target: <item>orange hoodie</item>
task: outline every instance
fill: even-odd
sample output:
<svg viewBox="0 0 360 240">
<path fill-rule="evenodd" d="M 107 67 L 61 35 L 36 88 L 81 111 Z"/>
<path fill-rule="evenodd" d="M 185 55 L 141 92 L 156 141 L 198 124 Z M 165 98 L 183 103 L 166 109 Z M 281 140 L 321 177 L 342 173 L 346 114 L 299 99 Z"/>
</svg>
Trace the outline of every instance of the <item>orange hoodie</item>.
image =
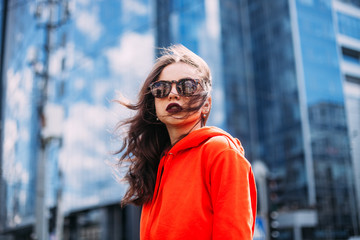
<svg viewBox="0 0 360 240">
<path fill-rule="evenodd" d="M 192 132 L 173 146 L 162 158 L 159 164 L 155 189 L 152 201 L 143 205 L 140 226 L 140 239 L 145 240 L 162 239 L 166 240 L 203 239 L 249 240 L 253 238 L 256 210 L 256 188 L 253 173 L 249 162 L 245 159 L 243 149 L 238 139 L 232 137 L 227 133 L 215 127 L 205 127 Z"/>
</svg>

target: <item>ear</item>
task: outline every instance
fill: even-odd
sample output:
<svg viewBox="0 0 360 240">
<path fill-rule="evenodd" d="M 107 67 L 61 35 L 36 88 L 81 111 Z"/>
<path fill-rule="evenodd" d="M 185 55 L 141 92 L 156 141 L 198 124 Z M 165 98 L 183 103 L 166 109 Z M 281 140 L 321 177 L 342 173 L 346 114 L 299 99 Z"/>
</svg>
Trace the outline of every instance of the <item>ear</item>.
<svg viewBox="0 0 360 240">
<path fill-rule="evenodd" d="M 206 100 L 202 107 L 202 109 L 201 113 L 204 114 L 209 114 L 209 113 L 211 109 L 211 96 L 209 96 Z"/>
</svg>

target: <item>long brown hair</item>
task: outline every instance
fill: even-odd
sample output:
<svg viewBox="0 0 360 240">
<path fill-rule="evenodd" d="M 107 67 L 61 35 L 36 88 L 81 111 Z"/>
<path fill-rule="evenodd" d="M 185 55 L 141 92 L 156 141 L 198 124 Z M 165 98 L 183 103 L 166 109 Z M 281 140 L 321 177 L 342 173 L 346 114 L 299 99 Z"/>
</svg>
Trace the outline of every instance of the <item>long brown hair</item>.
<svg viewBox="0 0 360 240">
<path fill-rule="evenodd" d="M 121 148 L 116 154 L 122 153 L 119 159 L 120 168 L 124 164 L 129 168 L 123 179 L 130 185 L 122 200 L 122 205 L 129 204 L 141 205 L 151 201 L 154 191 L 159 161 L 165 149 L 171 146 L 169 135 L 165 125 L 157 120 L 155 108 L 155 101 L 153 96 L 149 90 L 150 83 L 156 81 L 164 68 L 172 63 L 181 62 L 188 64 L 197 69 L 204 91 L 191 97 L 186 111 L 189 113 L 199 110 L 207 99 L 211 89 L 211 75 L 210 70 L 205 61 L 185 47 L 181 45 L 174 45 L 162 50 L 162 56 L 158 58 L 140 90 L 138 101 L 136 104 L 130 104 L 123 101 L 117 101 L 129 109 L 137 111 L 135 115 L 124 122 L 118 123 L 118 129 L 126 125 L 129 127 Z M 203 125 L 205 125 L 208 115 L 201 119 Z"/>
</svg>

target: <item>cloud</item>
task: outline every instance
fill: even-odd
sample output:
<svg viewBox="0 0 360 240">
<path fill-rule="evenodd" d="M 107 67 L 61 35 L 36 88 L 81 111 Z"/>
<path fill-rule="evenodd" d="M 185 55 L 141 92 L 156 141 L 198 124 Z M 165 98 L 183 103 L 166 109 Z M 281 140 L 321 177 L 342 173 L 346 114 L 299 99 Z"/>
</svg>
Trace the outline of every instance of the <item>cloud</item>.
<svg viewBox="0 0 360 240">
<path fill-rule="evenodd" d="M 104 55 L 106 56 L 109 63 L 110 69 L 112 73 L 121 77 L 122 85 L 125 89 L 122 89 L 121 92 L 129 92 L 133 93 L 134 89 L 138 89 L 138 84 L 144 81 L 152 66 L 154 59 L 154 41 L 153 36 L 149 33 L 145 34 L 141 34 L 130 32 L 122 35 L 117 46 L 108 48 L 104 51 Z"/>
<path fill-rule="evenodd" d="M 54 53 L 50 56 L 49 67 L 49 72 L 51 76 L 57 76 L 57 75 L 61 74 L 62 68 L 62 63 L 65 57 L 65 50 L 62 48 L 60 48 Z"/>
<path fill-rule="evenodd" d="M 99 105 L 91 105 L 85 102 L 80 102 L 71 106 L 68 113 L 68 117 L 64 124 L 64 129 L 63 146 L 59 155 L 61 169 L 63 170 L 66 189 L 65 196 L 65 201 L 71 201 L 68 199 L 78 198 L 77 203 L 71 204 L 71 208 L 78 206 L 83 207 L 88 204 L 93 205 L 109 198 L 115 198 L 120 199 L 119 184 L 111 177 L 112 173 L 112 169 L 105 163 L 107 159 L 111 158 L 108 142 L 110 135 L 108 129 L 111 123 L 113 117 L 110 111 Z M 105 195 L 99 195 L 99 188 L 108 193 L 111 193 L 115 196 Z M 87 186 L 93 186 L 91 189 Z"/>
<path fill-rule="evenodd" d="M 20 72 L 14 72 L 14 70 L 10 68 L 7 72 L 7 80 L 8 84 L 7 89 L 7 96 L 10 96 L 18 89 L 20 81 L 21 81 L 21 76 Z"/>
<path fill-rule="evenodd" d="M 75 22 L 76 20 L 76 25 L 80 32 L 90 37 L 90 40 L 94 41 L 98 40 L 100 36 L 103 31 L 103 27 L 99 20 L 99 18 L 96 10 L 91 12 L 85 10 L 78 10 L 76 11 L 76 15 Z"/>
<path fill-rule="evenodd" d="M 80 91 L 84 89 L 86 85 L 86 82 L 84 78 L 76 78 L 74 81 L 74 87 L 76 91 Z"/>
<path fill-rule="evenodd" d="M 107 100 L 109 101 L 112 100 L 108 95 L 111 90 L 112 92 L 112 85 L 110 81 L 109 80 L 101 79 L 97 79 L 99 80 L 95 81 L 94 86 L 92 92 L 95 102 L 100 104 Z"/>
<path fill-rule="evenodd" d="M 11 185 L 18 183 L 25 185 L 29 184 L 29 176 L 28 169 L 24 168 L 23 163 L 16 161 L 16 143 L 18 142 L 19 136 L 17 126 L 15 121 L 7 119 L 5 122 L 5 134 L 6 138 L 4 140 L 4 146 L 3 155 L 6 160 L 4 164 L 4 176 L 10 186 Z"/>
<path fill-rule="evenodd" d="M 75 209 L 83 209 L 83 208 L 92 206 L 96 205 L 100 203 L 99 195 L 94 195 L 85 197 L 79 194 L 79 193 L 73 192 L 70 197 L 65 198 L 64 203 L 63 201 L 64 206 L 63 207 L 65 212 Z"/>
<path fill-rule="evenodd" d="M 9 114 L 13 117 L 20 120 L 28 119 L 30 115 L 31 94 L 33 82 L 33 75 L 30 69 L 26 68 L 19 72 L 14 72 L 14 70 L 10 68 L 7 72 L 7 78 L 6 101 L 6 108 L 7 114 Z"/>
<path fill-rule="evenodd" d="M 219 37 L 220 33 L 220 29 L 219 12 L 219 8 L 218 1 L 208 0 L 206 0 L 205 3 L 205 8 L 207 17 L 206 18 L 206 25 L 209 36 L 213 37 L 211 38 L 215 38 Z"/>
<path fill-rule="evenodd" d="M 76 191 L 71 192 L 71 195 L 65 195 L 67 196 L 64 200 L 64 209 L 66 213 L 72 210 L 95 206 L 99 204 L 103 205 L 109 203 L 119 202 L 122 196 L 124 195 L 125 189 L 124 185 L 119 184 L 115 183 L 112 188 L 106 188 L 100 187 L 94 188 L 93 184 L 91 188 L 87 186 L 83 186 L 83 189 L 86 189 L 86 195 L 84 195 L 84 192 Z"/>
<path fill-rule="evenodd" d="M 134 15 L 132 14 L 141 15 L 146 15 L 150 12 L 149 11 L 148 7 L 144 4 L 138 1 L 134 0 L 123 0 L 122 2 L 121 0 L 122 6 L 122 12 L 127 15 Z"/>
<path fill-rule="evenodd" d="M 69 42 L 66 47 L 65 53 L 66 57 L 66 68 L 69 69 L 78 68 L 83 69 L 87 71 L 90 71 L 94 69 L 94 60 L 90 57 L 86 56 L 83 52 L 76 50 L 75 45 L 73 42 Z"/>
<path fill-rule="evenodd" d="M 72 105 L 69 110 L 68 117 L 66 120 L 64 133 L 65 137 L 65 144 L 67 144 L 72 148 L 81 144 L 82 146 L 86 145 L 94 147 L 92 150 L 99 153 L 102 153 L 103 147 L 102 147 L 105 143 L 101 141 L 99 134 L 103 131 L 106 124 L 106 118 L 107 112 L 105 108 L 101 106 L 95 106 L 84 102 L 80 102 Z M 77 149 L 77 147 L 74 148 Z"/>
<path fill-rule="evenodd" d="M 30 146 L 29 143 L 30 137 L 29 129 L 31 118 L 31 112 L 33 101 L 32 97 L 33 85 L 33 74 L 29 67 L 26 67 L 16 72 L 10 67 L 6 73 L 6 82 L 7 84 L 5 100 L 4 118 L 3 145 L 2 158 L 6 160 L 3 165 L 3 169 L 4 177 L 9 185 L 10 191 L 14 190 L 13 194 L 21 206 L 25 205 L 26 197 L 26 191 L 28 191 L 30 174 L 26 166 L 28 166 L 30 160 L 28 154 Z M 15 185 L 18 186 L 17 189 L 11 187 Z"/>
<path fill-rule="evenodd" d="M 4 126 L 4 133 L 3 154 L 3 158 L 7 160 L 4 163 L 4 170 L 5 178 L 10 182 L 11 175 L 12 171 L 9 171 L 15 163 L 15 150 L 16 142 L 18 141 L 19 135 L 18 128 L 15 120 L 9 119 L 5 119 Z"/>
<path fill-rule="evenodd" d="M 91 0 L 76 0 L 76 3 L 80 5 L 86 6 L 89 5 L 90 1 Z"/>
</svg>

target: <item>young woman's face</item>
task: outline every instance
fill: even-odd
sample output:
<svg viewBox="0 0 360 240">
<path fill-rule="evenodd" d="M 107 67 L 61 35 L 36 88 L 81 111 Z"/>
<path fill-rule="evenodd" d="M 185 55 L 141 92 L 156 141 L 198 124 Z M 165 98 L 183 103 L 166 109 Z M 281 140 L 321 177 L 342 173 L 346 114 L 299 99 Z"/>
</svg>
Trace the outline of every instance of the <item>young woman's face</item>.
<svg viewBox="0 0 360 240">
<path fill-rule="evenodd" d="M 171 90 L 168 96 L 161 98 L 155 98 L 155 102 L 156 114 L 159 120 L 164 123 L 168 127 L 185 127 L 194 126 L 197 124 L 201 125 L 200 121 L 201 117 L 201 114 L 208 112 L 210 108 L 210 104 L 208 101 L 204 104 L 202 108 L 196 112 L 190 113 L 184 110 L 188 107 L 189 97 L 180 95 L 177 90 L 175 83 L 171 83 Z M 182 79 L 199 79 L 199 75 L 197 69 L 185 63 L 179 62 L 168 65 L 165 67 L 159 76 L 157 81 L 167 81 L 169 82 L 174 81 L 176 82 Z M 204 90 L 198 83 L 196 92 Z"/>
</svg>

